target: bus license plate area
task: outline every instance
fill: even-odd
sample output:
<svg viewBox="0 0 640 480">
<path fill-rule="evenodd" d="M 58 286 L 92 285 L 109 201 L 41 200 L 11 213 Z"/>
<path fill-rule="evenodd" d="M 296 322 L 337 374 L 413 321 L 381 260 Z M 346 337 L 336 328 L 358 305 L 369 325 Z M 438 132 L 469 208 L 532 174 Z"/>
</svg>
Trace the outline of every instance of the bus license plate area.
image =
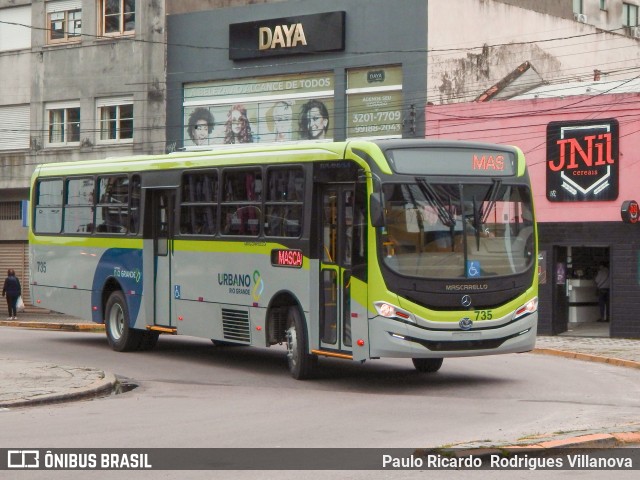
<svg viewBox="0 0 640 480">
<path fill-rule="evenodd" d="M 478 339 L 482 338 L 482 333 L 478 331 L 466 331 L 464 332 L 453 332 L 452 335 L 453 339 L 457 341 L 458 340 L 469 340 Z"/>
</svg>

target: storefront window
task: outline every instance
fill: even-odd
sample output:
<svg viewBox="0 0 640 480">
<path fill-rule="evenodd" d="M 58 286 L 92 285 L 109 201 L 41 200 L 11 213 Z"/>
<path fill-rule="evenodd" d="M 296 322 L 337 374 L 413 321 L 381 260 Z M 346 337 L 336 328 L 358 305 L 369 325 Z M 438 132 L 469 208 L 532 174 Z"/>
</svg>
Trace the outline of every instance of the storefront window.
<svg viewBox="0 0 640 480">
<path fill-rule="evenodd" d="M 228 144 L 332 139 L 334 135 L 334 80 L 332 72 L 318 72 L 307 74 L 274 76 L 202 83 L 187 85 L 184 90 L 184 146 L 189 147 Z"/>
<path fill-rule="evenodd" d="M 402 67 L 398 66 L 372 67 L 349 70 L 347 74 L 347 137 L 385 137 L 390 138 L 402 136 L 402 108 L 403 104 L 402 85 Z"/>
</svg>

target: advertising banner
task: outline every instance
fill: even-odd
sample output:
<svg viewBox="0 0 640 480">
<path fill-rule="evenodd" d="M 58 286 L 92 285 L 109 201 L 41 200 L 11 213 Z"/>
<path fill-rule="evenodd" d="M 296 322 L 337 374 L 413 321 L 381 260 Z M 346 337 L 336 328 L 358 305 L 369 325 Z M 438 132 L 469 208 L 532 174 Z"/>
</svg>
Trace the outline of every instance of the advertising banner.
<svg viewBox="0 0 640 480">
<path fill-rule="evenodd" d="M 403 104 L 402 85 L 402 66 L 383 66 L 354 69 L 347 71 L 347 137 L 402 137 L 402 108 Z"/>
<path fill-rule="evenodd" d="M 331 71 L 306 74 L 258 77 L 228 81 L 217 81 L 187 85 L 184 89 L 184 147 L 224 144 L 332 139 L 333 135 L 334 95 L 334 79 Z"/>
</svg>

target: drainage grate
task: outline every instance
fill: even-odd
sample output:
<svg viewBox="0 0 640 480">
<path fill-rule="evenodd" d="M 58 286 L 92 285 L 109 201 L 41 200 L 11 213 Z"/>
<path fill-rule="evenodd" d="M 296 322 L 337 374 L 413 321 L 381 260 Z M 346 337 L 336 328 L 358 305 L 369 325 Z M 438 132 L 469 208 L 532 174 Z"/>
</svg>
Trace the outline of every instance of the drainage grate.
<svg viewBox="0 0 640 480">
<path fill-rule="evenodd" d="M 249 315 L 248 311 L 230 309 L 226 308 L 222 308 L 223 330 L 224 339 L 240 342 L 250 343 L 250 332 Z"/>
</svg>

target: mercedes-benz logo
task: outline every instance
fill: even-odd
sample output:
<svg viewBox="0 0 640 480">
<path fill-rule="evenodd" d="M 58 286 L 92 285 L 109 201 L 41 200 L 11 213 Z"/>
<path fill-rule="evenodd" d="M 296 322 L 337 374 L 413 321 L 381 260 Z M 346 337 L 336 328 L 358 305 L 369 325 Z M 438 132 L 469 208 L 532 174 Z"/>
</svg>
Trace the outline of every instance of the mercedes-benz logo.
<svg viewBox="0 0 640 480">
<path fill-rule="evenodd" d="M 463 295 L 461 299 L 461 305 L 465 307 L 467 307 L 471 306 L 472 300 L 470 295 Z"/>
<path fill-rule="evenodd" d="M 466 317 L 462 318 L 459 322 L 459 327 L 463 330 L 469 330 L 472 328 L 473 324 L 472 320 L 470 318 Z"/>
</svg>

